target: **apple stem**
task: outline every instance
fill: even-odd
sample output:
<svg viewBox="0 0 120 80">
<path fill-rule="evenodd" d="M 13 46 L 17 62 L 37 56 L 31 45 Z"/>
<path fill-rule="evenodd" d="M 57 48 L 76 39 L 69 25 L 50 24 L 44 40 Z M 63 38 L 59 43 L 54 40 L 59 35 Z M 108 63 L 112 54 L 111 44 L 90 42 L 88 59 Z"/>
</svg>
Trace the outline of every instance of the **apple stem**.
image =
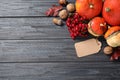
<svg viewBox="0 0 120 80">
<path fill-rule="evenodd" d="M 110 8 L 105 8 L 106 13 L 107 12 L 110 12 Z"/>
</svg>

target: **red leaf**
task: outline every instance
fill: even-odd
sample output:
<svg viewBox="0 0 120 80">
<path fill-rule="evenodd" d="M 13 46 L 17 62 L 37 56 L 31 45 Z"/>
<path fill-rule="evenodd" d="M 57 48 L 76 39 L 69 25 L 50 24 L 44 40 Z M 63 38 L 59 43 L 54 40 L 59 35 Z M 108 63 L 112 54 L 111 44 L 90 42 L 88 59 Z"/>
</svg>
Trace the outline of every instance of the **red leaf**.
<svg viewBox="0 0 120 80">
<path fill-rule="evenodd" d="M 60 6 L 58 6 L 54 5 L 45 12 L 46 16 L 57 16 L 58 15 L 58 11 L 59 11 L 64 7 Z"/>
</svg>

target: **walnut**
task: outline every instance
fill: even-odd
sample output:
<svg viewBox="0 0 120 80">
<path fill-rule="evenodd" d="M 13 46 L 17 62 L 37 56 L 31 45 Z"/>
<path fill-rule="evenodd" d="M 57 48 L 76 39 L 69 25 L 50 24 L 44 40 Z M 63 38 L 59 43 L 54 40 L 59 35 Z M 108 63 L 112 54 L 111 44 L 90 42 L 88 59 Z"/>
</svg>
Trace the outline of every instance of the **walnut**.
<svg viewBox="0 0 120 80">
<path fill-rule="evenodd" d="M 68 12 L 74 12 L 75 10 L 75 5 L 73 3 L 69 3 L 66 8 L 67 8 Z"/>
<path fill-rule="evenodd" d="M 63 24 L 62 20 L 57 18 L 53 18 L 53 23 L 60 26 Z"/>
<path fill-rule="evenodd" d="M 108 55 L 112 53 L 113 52 L 113 48 L 109 46 L 106 46 L 104 49 L 104 53 Z"/>
<path fill-rule="evenodd" d="M 67 3 L 67 0 L 59 0 L 59 4 L 64 6 L 67 5 L 68 1 Z"/>
<path fill-rule="evenodd" d="M 68 15 L 68 11 L 64 9 L 59 12 L 59 17 L 62 19 L 67 19 Z"/>
</svg>

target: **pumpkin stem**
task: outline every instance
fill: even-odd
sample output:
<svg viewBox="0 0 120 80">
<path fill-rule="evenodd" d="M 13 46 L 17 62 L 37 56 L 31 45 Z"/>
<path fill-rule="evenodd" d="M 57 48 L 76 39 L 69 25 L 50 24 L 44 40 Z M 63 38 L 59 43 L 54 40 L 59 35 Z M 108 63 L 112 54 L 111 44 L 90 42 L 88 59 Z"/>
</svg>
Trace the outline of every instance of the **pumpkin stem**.
<svg viewBox="0 0 120 80">
<path fill-rule="evenodd" d="M 101 0 L 104 2 L 106 0 Z"/>
<path fill-rule="evenodd" d="M 101 27 L 106 25 L 106 23 L 101 23 L 100 25 Z"/>
<path fill-rule="evenodd" d="M 101 23 L 100 26 L 104 26 L 105 25 Z"/>
<path fill-rule="evenodd" d="M 105 8 L 106 13 L 107 12 L 110 12 L 110 8 Z"/>
<path fill-rule="evenodd" d="M 108 30 L 110 27 L 111 26 L 108 26 Z"/>
<path fill-rule="evenodd" d="M 93 6 L 95 5 L 91 4 L 89 6 L 91 9 L 95 7 Z"/>
</svg>

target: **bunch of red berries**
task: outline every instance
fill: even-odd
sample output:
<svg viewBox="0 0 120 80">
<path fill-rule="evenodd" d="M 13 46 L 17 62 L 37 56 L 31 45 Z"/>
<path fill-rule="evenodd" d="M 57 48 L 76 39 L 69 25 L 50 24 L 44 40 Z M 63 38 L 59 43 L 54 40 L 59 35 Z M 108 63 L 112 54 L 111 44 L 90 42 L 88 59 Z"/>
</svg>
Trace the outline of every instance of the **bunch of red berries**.
<svg viewBox="0 0 120 80">
<path fill-rule="evenodd" d="M 74 13 L 73 15 L 68 18 L 67 17 L 66 24 L 70 33 L 71 38 L 74 39 L 77 37 L 86 37 L 88 32 L 87 28 L 88 26 L 87 21 L 85 17 L 81 17 L 78 13 Z"/>
</svg>

